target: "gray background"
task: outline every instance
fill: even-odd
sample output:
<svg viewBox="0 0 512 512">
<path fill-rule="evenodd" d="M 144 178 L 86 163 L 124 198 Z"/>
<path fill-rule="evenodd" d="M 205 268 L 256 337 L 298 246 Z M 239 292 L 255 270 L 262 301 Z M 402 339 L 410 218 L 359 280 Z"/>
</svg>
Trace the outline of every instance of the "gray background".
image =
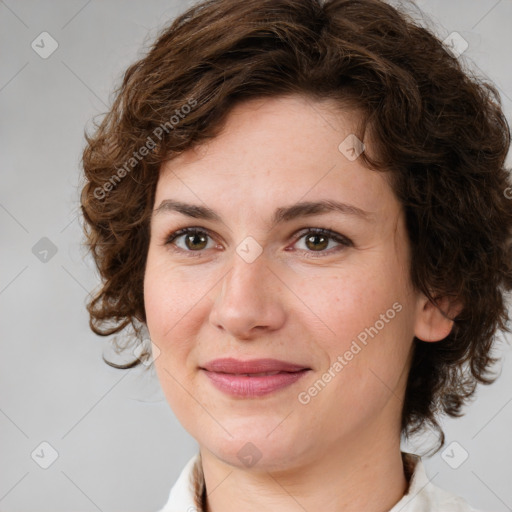
<svg viewBox="0 0 512 512">
<path fill-rule="evenodd" d="M 0 511 L 152 511 L 162 506 L 183 465 L 197 450 L 196 442 L 183 430 L 164 399 L 154 375 L 138 369 L 119 371 L 104 364 L 101 357 L 107 342 L 90 331 L 85 306 L 86 295 L 98 285 L 98 275 L 83 248 L 78 203 L 81 152 L 84 145 L 83 131 L 94 116 L 106 111 L 123 69 L 140 56 L 160 28 L 191 3 L 173 0 L 130 1 L 67 0 L 49 2 L 0 0 L 0 131 L 1 176 L 0 203 L 1 248 L 0 253 Z M 499 349 L 503 359 L 502 375 L 493 386 L 482 388 L 462 419 L 443 421 L 448 444 L 456 441 L 442 457 L 442 451 L 426 461 L 427 473 L 434 483 L 466 498 L 475 506 L 488 511 L 512 511 L 512 366 L 510 345 L 500 341 Z M 512 112 L 512 72 L 510 66 L 512 0 L 445 1 L 425 0 L 418 2 L 442 38 L 456 30 L 470 45 L 461 58 L 492 79 L 500 88 L 509 120 Z M 45 30 L 59 43 L 56 51 L 44 60 L 30 45 Z M 59 456 L 46 470 L 39 465 L 51 462 L 52 449 L 40 444 L 47 441 Z M 407 448 L 418 448 L 429 439 L 426 435 Z M 469 456 L 456 470 L 449 466 L 459 464 L 467 452 Z"/>
</svg>

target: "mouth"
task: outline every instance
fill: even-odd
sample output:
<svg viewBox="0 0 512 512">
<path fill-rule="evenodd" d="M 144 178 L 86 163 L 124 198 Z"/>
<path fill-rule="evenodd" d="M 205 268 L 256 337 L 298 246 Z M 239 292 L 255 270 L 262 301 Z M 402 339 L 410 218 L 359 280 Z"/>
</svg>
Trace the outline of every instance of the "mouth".
<svg viewBox="0 0 512 512">
<path fill-rule="evenodd" d="M 205 364 L 201 369 L 212 372 L 252 376 L 269 375 L 275 374 L 283 372 L 292 373 L 311 369 L 302 365 L 275 359 L 256 359 L 244 361 L 231 358 L 224 358 L 211 361 Z"/>
<path fill-rule="evenodd" d="M 212 360 L 200 368 L 206 375 L 214 386 L 221 391 L 233 397 L 246 398 L 256 397 L 270 394 L 292 385 L 312 369 L 298 364 L 274 359 L 258 359 L 246 361 L 242 361 L 230 358 Z"/>
<path fill-rule="evenodd" d="M 294 373 L 292 372 L 286 372 L 274 371 L 276 372 L 271 372 L 251 373 L 240 373 L 242 374 L 237 373 L 217 372 L 220 373 L 224 373 L 234 375 L 238 375 L 250 377 L 254 377 L 267 376 L 274 375 L 282 373 Z"/>
</svg>

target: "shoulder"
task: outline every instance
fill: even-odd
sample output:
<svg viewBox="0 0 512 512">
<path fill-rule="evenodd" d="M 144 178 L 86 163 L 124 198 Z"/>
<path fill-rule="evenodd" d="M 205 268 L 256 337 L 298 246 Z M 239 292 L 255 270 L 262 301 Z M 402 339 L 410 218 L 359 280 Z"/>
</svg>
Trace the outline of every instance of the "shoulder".
<svg viewBox="0 0 512 512">
<path fill-rule="evenodd" d="M 199 456 L 196 454 L 187 462 L 170 491 L 168 500 L 164 507 L 158 510 L 157 512 L 198 512 L 195 506 L 193 488 L 193 468 Z"/>
<path fill-rule="evenodd" d="M 429 487 L 431 507 L 429 510 L 435 511 L 440 510 L 444 512 L 481 512 L 474 508 L 463 498 L 438 487 L 430 483 Z"/>
<path fill-rule="evenodd" d="M 417 455 L 403 453 L 404 465 L 408 465 L 412 474 L 410 478 L 409 487 L 407 492 L 399 502 L 389 512 L 480 512 L 472 507 L 465 499 L 435 485 L 431 481 L 427 476 L 423 463 Z"/>
</svg>

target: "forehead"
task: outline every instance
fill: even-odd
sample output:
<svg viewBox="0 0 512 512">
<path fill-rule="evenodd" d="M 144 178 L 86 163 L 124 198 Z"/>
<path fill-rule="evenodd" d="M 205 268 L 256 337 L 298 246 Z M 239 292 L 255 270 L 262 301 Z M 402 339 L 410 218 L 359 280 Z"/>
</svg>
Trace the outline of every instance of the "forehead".
<svg viewBox="0 0 512 512">
<path fill-rule="evenodd" d="M 173 159 L 172 167 L 189 165 L 202 159 L 206 162 L 221 159 L 239 163 L 238 167 L 244 168 L 243 162 L 251 159 L 275 157 L 281 161 L 285 154 L 291 162 L 295 155 L 306 163 L 310 161 L 319 161 L 319 153 L 338 153 L 338 145 L 332 146 L 339 138 L 341 143 L 347 135 L 353 134 L 360 119 L 359 114 L 354 109 L 340 111 L 340 106 L 332 100 L 315 101 L 305 96 L 295 95 L 252 99 L 236 104 L 226 117 L 219 134 L 213 139 L 203 142 Z"/>
<path fill-rule="evenodd" d="M 330 199 L 355 203 L 357 207 L 369 211 L 382 210 L 395 197 L 383 173 L 368 170 L 359 158 L 351 159 L 340 149 L 346 140 L 352 138 L 360 120 L 356 111 L 343 111 L 332 101 L 317 102 L 305 97 L 293 96 L 258 99 L 237 104 L 232 110 L 218 136 L 185 152 L 162 165 L 155 203 L 162 201 L 169 195 L 192 202 L 212 202 L 225 208 L 243 205 L 262 208 L 271 203 L 287 204 L 307 200 Z"/>
</svg>

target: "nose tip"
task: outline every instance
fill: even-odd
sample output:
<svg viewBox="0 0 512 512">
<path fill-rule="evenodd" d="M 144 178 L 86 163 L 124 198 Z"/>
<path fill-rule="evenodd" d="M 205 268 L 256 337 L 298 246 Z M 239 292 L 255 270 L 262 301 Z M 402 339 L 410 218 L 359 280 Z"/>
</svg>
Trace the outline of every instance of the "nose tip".
<svg viewBox="0 0 512 512">
<path fill-rule="evenodd" d="M 285 310 L 279 291 L 279 282 L 275 276 L 270 270 L 262 257 L 250 263 L 235 255 L 238 259 L 223 279 L 221 288 L 214 301 L 210 314 L 210 321 L 216 328 L 224 331 L 237 339 L 247 340 L 258 336 L 259 334 L 281 328 L 285 320 Z"/>
</svg>

